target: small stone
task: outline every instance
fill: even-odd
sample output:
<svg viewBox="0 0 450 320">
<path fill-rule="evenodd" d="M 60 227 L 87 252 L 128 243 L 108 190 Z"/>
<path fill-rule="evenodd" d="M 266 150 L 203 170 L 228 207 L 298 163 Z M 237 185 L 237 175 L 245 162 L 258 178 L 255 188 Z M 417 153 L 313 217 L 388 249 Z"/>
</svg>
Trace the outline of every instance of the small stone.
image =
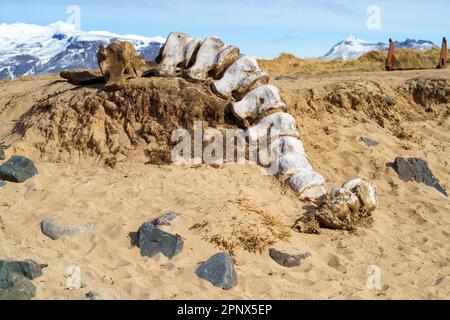
<svg viewBox="0 0 450 320">
<path fill-rule="evenodd" d="M 0 271 L 4 271 L 13 272 L 17 273 L 31 280 L 39 277 L 43 275 L 42 270 L 42 266 L 33 260 L 17 261 L 0 260 Z"/>
<path fill-rule="evenodd" d="M 29 300 L 36 295 L 36 288 L 34 284 L 26 277 L 20 274 L 4 268 L 0 268 L 0 300 Z"/>
<path fill-rule="evenodd" d="M 346 267 L 343 265 L 342 264 L 338 256 L 332 255 L 329 260 L 328 262 L 328 266 L 329 266 L 339 271 L 339 272 L 346 273 Z"/>
<path fill-rule="evenodd" d="M 6 185 L 6 182 L 0 179 L 0 187 L 2 187 Z"/>
<path fill-rule="evenodd" d="M 20 156 L 13 156 L 6 162 L 0 166 L 0 179 L 11 182 L 22 183 L 39 173 L 34 165 L 33 161 L 27 158 Z"/>
<path fill-rule="evenodd" d="M 385 99 L 386 103 L 390 106 L 393 106 L 395 103 L 393 97 L 389 96 L 386 96 Z"/>
<path fill-rule="evenodd" d="M 448 194 L 445 189 L 440 183 L 438 179 L 435 177 L 430 169 L 427 161 L 417 158 L 410 158 L 406 159 L 401 157 L 397 157 L 394 162 L 393 167 L 401 179 L 406 182 L 413 181 L 413 180 L 419 183 L 422 183 L 428 186 L 433 187 L 443 194 L 448 197 Z"/>
<path fill-rule="evenodd" d="M 338 250 L 339 249 L 343 249 L 347 248 L 347 246 L 343 241 L 339 241 L 337 245 Z"/>
<path fill-rule="evenodd" d="M 171 225 L 171 221 L 173 221 L 176 217 L 180 216 L 180 214 L 175 212 L 169 212 L 167 213 L 162 215 L 152 221 L 152 224 L 156 226 L 164 225 L 169 226 L 167 225 Z"/>
<path fill-rule="evenodd" d="M 205 262 L 204 262 L 197 268 L 196 273 L 197 276 L 208 281 L 214 285 L 214 286 L 219 287 L 225 290 L 229 290 L 237 285 L 237 275 L 233 263 L 231 256 L 227 253 L 217 253 L 210 258 Z"/>
<path fill-rule="evenodd" d="M 297 80 L 298 78 L 291 76 L 285 75 L 281 75 L 283 76 L 279 76 L 274 79 L 276 80 Z"/>
<path fill-rule="evenodd" d="M 91 300 L 103 300 L 100 295 L 96 292 L 95 291 L 91 291 L 87 293 L 86 296 L 88 298 Z"/>
<path fill-rule="evenodd" d="M 269 251 L 269 253 L 270 257 L 280 265 L 286 267 L 290 268 L 299 266 L 301 265 L 301 261 L 311 256 L 311 254 L 307 252 L 302 254 L 299 254 L 295 255 L 282 252 L 277 250 L 273 248 L 272 247 Z"/>
<path fill-rule="evenodd" d="M 159 253 L 161 253 L 170 259 L 171 259 L 181 251 L 184 243 L 182 239 L 179 235 L 174 235 L 161 230 L 155 226 L 152 222 L 148 222 L 143 224 L 140 228 L 138 232 L 138 236 L 139 246 L 141 250 L 141 256 L 145 256 L 152 257 Z"/>
<path fill-rule="evenodd" d="M 379 144 L 378 142 L 367 137 L 361 137 L 361 141 L 365 143 L 367 147 L 371 148 L 374 147 L 378 146 Z"/>
<path fill-rule="evenodd" d="M 41 226 L 42 233 L 53 240 L 57 240 L 62 236 L 65 234 L 65 228 L 60 226 L 55 223 L 50 219 L 46 219 L 42 221 Z"/>
<path fill-rule="evenodd" d="M 4 160 L 5 158 L 5 154 L 2 146 L 0 144 L 0 160 Z"/>
<path fill-rule="evenodd" d="M 66 226 L 62 227 L 51 220 L 52 219 L 46 218 L 48 219 L 43 220 L 41 224 L 41 230 L 43 234 L 47 236 L 53 240 L 57 240 L 64 235 L 69 235 L 67 236 L 73 237 L 92 230 L 95 226 L 97 222 L 91 222 L 78 228 L 74 228 Z"/>
</svg>

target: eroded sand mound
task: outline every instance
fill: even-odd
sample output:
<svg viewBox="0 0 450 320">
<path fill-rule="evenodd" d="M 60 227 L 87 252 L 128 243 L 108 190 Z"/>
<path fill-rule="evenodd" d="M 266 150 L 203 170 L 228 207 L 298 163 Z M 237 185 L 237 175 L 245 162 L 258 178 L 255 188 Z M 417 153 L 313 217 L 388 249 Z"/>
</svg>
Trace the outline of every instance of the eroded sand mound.
<svg viewBox="0 0 450 320">
<path fill-rule="evenodd" d="M 110 165 L 137 150 L 145 153 L 150 163 L 168 163 L 170 159 L 170 143 L 172 131 L 179 128 L 191 129 L 195 120 L 201 120 L 206 125 L 214 127 L 223 124 L 227 101 L 216 97 L 207 85 L 190 83 L 182 79 L 150 78 L 152 79 L 137 79 L 129 82 L 125 89 L 118 92 L 106 92 L 97 87 L 73 87 L 50 96 L 39 101 L 28 112 L 21 116 L 14 130 L 21 134 L 47 157 L 52 160 L 60 160 L 75 154 L 95 157 L 99 156 Z"/>
<path fill-rule="evenodd" d="M 450 80 L 446 78 L 412 78 L 401 82 L 385 80 L 372 81 L 374 80 L 354 79 L 346 81 L 337 81 L 333 83 L 321 83 L 311 88 L 306 88 L 293 93 L 289 90 L 282 90 L 282 94 L 288 105 L 295 107 L 298 117 L 306 116 L 313 118 L 326 112 L 343 116 L 352 117 L 362 123 L 372 120 L 376 121 L 380 126 L 389 130 L 399 139 L 414 139 L 414 133 L 404 126 L 404 121 L 421 121 L 431 119 L 448 117 L 446 106 L 450 101 Z"/>
<path fill-rule="evenodd" d="M 132 80 L 125 89 L 115 93 L 103 91 L 98 86 L 78 87 L 68 85 L 39 98 L 28 112 L 24 113 L 15 124 L 14 131 L 22 136 L 22 141 L 39 151 L 44 158 L 53 161 L 65 161 L 76 156 L 100 157 L 106 164 L 111 166 L 131 155 L 137 156 L 139 160 L 155 164 L 170 163 L 171 137 L 172 131 L 179 128 L 192 129 L 194 121 L 201 120 L 205 126 L 219 128 L 230 124 L 234 127 L 237 120 L 227 111 L 228 102 L 214 95 L 207 84 L 192 83 L 180 78 L 145 78 Z M 450 80 L 446 78 L 423 78 L 366 80 L 356 78 L 331 82 L 314 79 L 309 80 L 309 85 L 292 90 L 289 81 L 275 81 L 282 87 L 281 94 L 291 113 L 298 118 L 315 118 L 325 113 L 354 118 L 358 122 L 365 123 L 371 119 L 400 139 L 415 140 L 414 132 L 404 125 L 406 121 L 421 121 L 431 119 L 446 119 L 450 113 L 445 106 L 450 102 Z"/>
</svg>

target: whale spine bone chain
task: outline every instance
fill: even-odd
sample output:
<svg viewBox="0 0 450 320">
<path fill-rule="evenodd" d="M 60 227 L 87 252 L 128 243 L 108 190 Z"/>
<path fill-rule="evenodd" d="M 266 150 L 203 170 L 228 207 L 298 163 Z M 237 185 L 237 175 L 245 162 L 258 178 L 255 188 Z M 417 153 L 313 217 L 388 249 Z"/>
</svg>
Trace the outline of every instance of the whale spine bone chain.
<svg viewBox="0 0 450 320">
<path fill-rule="evenodd" d="M 210 83 L 212 92 L 221 98 L 229 100 L 233 112 L 237 119 L 247 127 L 247 136 L 250 142 L 256 142 L 267 138 L 270 147 L 258 151 L 260 165 L 267 167 L 274 164 L 278 165 L 278 175 L 288 177 L 288 184 L 301 199 L 317 200 L 325 198 L 327 191 L 324 178 L 313 169 L 305 152 L 294 117 L 286 112 L 286 105 L 281 98 L 278 88 L 269 84 L 270 76 L 260 68 L 255 58 L 242 55 L 238 47 L 225 44 L 218 36 L 209 36 L 202 41 L 181 32 L 171 32 L 154 63 L 147 62 L 147 68 L 151 64 L 151 69 L 144 72 L 143 76 L 182 77 L 190 81 Z M 108 47 L 100 46 L 98 57 L 100 68 L 107 86 L 115 91 L 123 88 L 126 78 L 138 76 L 143 64 L 131 44 L 111 43 Z M 372 200 L 374 189 L 367 190 L 367 203 L 369 207 L 376 206 L 376 201 Z M 65 73 L 64 78 L 69 79 L 76 78 Z M 342 188 L 351 189 L 353 184 Z M 362 181 L 355 180 L 359 186 Z"/>
</svg>

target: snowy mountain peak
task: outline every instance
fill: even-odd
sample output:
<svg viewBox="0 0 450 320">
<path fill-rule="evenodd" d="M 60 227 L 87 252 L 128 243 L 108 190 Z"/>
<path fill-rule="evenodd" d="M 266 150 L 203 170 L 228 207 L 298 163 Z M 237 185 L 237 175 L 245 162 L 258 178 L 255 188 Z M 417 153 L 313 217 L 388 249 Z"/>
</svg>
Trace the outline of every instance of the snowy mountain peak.
<svg viewBox="0 0 450 320">
<path fill-rule="evenodd" d="M 140 54 L 147 60 L 151 60 L 156 57 L 165 40 L 162 36 L 152 37 L 147 37 L 135 35 L 121 35 L 104 31 L 95 31 L 85 32 L 77 29 L 74 25 L 63 22 L 58 22 L 45 26 L 21 23 L 0 24 L 0 79 L 7 78 L 13 78 L 25 75 L 35 75 L 59 72 L 63 70 L 78 69 L 98 69 L 96 54 L 98 47 L 101 43 L 107 44 L 113 41 L 119 40 L 132 42 Z"/>
<path fill-rule="evenodd" d="M 350 36 L 347 36 L 343 42 L 352 43 L 361 43 L 366 41 L 361 40 L 356 37 L 352 35 L 348 35 Z"/>
<path fill-rule="evenodd" d="M 373 51 L 387 50 L 389 45 L 386 43 L 381 42 L 377 43 L 370 42 L 359 39 L 352 35 L 350 35 L 334 46 L 322 59 L 327 60 L 353 60 L 358 58 L 366 53 Z M 424 40 L 407 39 L 403 42 L 395 42 L 396 48 L 408 48 L 418 50 L 429 50 L 435 46 L 433 42 Z"/>
</svg>

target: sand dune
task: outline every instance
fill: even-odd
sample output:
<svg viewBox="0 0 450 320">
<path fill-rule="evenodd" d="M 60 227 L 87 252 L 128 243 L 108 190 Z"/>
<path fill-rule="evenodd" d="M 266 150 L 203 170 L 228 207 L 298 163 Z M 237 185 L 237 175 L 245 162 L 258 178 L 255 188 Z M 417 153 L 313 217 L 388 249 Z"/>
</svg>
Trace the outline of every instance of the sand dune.
<svg viewBox="0 0 450 320">
<path fill-rule="evenodd" d="M 311 204 L 300 201 L 292 191 L 275 178 L 262 175 L 259 167 L 248 165 L 225 165 L 217 168 L 202 166 L 150 165 L 139 151 L 119 160 L 114 169 L 106 166 L 99 155 L 89 156 L 79 153 L 51 160 L 36 144 L 37 136 L 25 135 L 16 127 L 21 118 L 39 101 L 68 90 L 82 90 L 51 77 L 26 81 L 8 81 L 0 83 L 0 140 L 7 146 L 6 155 L 18 154 L 32 157 L 40 174 L 23 184 L 8 184 L 0 190 L 0 257 L 14 259 L 32 259 L 50 265 L 35 282 L 38 288 L 37 299 L 82 299 L 91 289 L 108 299 L 450 299 L 450 201 L 433 188 L 411 182 L 403 182 L 387 164 L 398 156 L 426 158 L 437 178 L 448 190 L 450 186 L 450 100 L 449 71 L 379 72 L 340 76 L 301 77 L 297 80 L 271 80 L 279 88 L 291 114 L 295 116 L 309 157 L 316 170 L 326 178 L 329 190 L 358 175 L 373 180 L 379 190 L 379 207 L 374 213 L 374 225 L 353 232 L 326 230 L 320 235 L 297 234 L 291 227 Z M 143 258 L 130 240 L 141 224 L 167 211 L 182 213 L 166 230 L 181 235 L 185 242 L 185 249 L 171 261 L 162 256 Z M 223 249 L 215 239 L 219 238 L 235 244 L 233 250 L 239 282 L 232 290 L 224 291 L 197 277 L 194 272 L 198 264 Z M 48 217 L 60 223 L 77 227 L 92 221 L 98 222 L 93 231 L 72 238 L 66 237 L 54 242 L 40 233 L 40 222 Z M 269 246 L 292 252 L 310 252 L 312 256 L 303 261 L 300 267 L 286 269 L 275 263 L 268 255 Z M 84 288 L 72 291 L 66 290 L 65 272 L 70 265 L 81 266 Z M 382 271 L 382 290 L 372 290 L 366 287 L 368 267 L 377 265 Z M 370 150 L 359 140 L 363 135 L 381 143 Z M 259 248 L 253 253 L 246 244 L 255 234 Z M 386 95 L 394 100 L 393 106 L 386 103 Z M 33 134 L 41 132 L 33 126 Z"/>
</svg>

